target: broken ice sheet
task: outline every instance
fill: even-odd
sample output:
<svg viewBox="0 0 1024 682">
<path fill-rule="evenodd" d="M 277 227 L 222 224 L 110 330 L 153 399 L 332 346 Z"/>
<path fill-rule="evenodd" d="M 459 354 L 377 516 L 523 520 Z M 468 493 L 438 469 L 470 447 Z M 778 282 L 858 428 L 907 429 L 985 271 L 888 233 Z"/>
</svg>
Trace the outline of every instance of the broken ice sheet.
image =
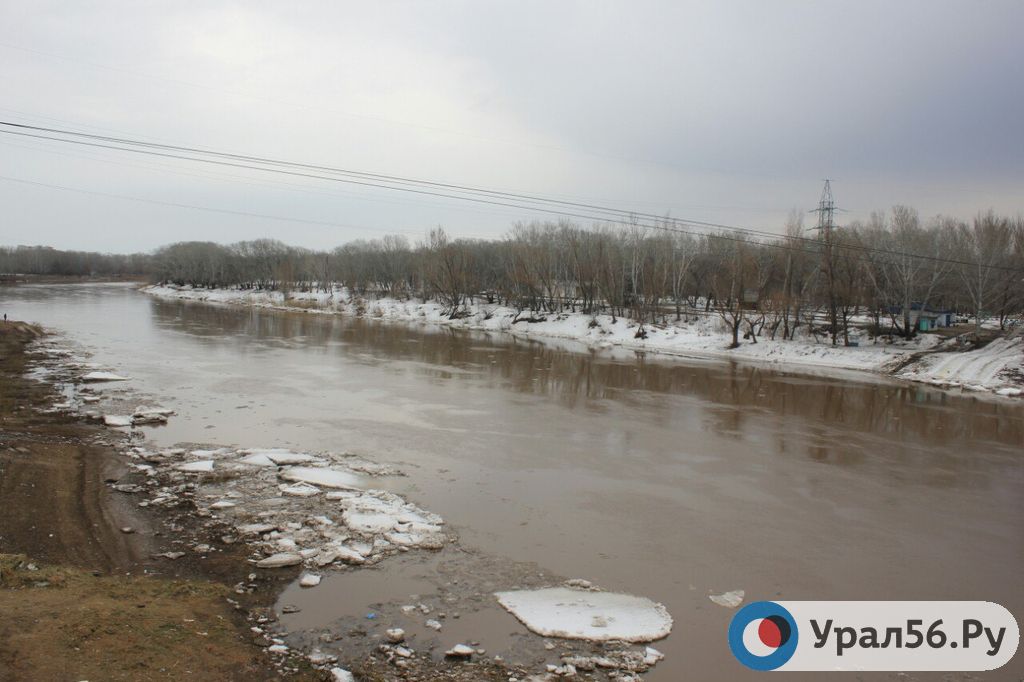
<svg viewBox="0 0 1024 682">
<path fill-rule="evenodd" d="M 289 450 L 280 448 L 251 448 L 237 451 L 241 454 L 245 454 L 254 458 L 253 462 L 262 462 L 264 457 L 277 465 L 306 463 L 322 461 L 311 455 L 300 453 L 295 453 Z"/>
<path fill-rule="evenodd" d="M 360 482 L 359 478 L 349 473 L 327 468 L 297 467 L 290 467 L 280 472 L 280 477 L 286 480 L 301 482 L 326 487 L 345 489 L 357 489 Z"/>
<path fill-rule="evenodd" d="M 179 471 L 196 473 L 197 472 L 212 472 L 214 468 L 214 460 L 201 460 L 199 461 L 191 462 L 177 465 L 176 467 Z"/>
<path fill-rule="evenodd" d="M 647 642 L 666 637 L 672 629 L 672 619 L 665 607 L 646 598 L 626 594 L 594 591 L 560 587 L 543 589 L 500 592 L 495 594 L 500 604 L 533 632 L 545 636 L 601 641 Z"/>
<path fill-rule="evenodd" d="M 744 590 L 733 590 L 717 595 L 710 595 L 709 599 L 713 602 L 721 606 L 729 608 L 736 608 L 742 603 L 745 596 Z"/>
</svg>

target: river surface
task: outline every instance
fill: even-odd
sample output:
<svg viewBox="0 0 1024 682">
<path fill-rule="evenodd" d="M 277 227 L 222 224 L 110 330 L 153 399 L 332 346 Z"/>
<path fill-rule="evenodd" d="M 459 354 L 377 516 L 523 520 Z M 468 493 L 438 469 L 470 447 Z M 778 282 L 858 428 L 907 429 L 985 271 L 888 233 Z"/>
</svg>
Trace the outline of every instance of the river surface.
<svg viewBox="0 0 1024 682">
<path fill-rule="evenodd" d="M 497 558 L 533 563 L 551 574 L 588 579 L 606 589 L 639 594 L 664 603 L 676 621 L 671 637 L 654 645 L 667 655 L 647 680 L 759 679 L 732 659 L 725 636 L 732 611 L 710 602 L 707 595 L 742 588 L 749 600 L 991 600 L 1024 616 L 1024 408 L 1020 402 L 959 395 L 864 374 L 828 378 L 747 365 L 589 350 L 571 343 L 526 341 L 508 336 L 322 315 L 290 313 L 154 299 L 122 284 L 0 287 L 0 309 L 14 319 L 40 322 L 93 353 L 93 361 L 132 378 L 132 385 L 178 411 L 167 426 L 147 432 L 161 446 L 180 442 L 352 452 L 400 466 L 409 476 L 389 480 L 387 487 L 445 518 L 466 548 Z M 371 573 L 346 572 L 308 593 L 324 618 L 430 587 L 405 555 Z M 501 622 L 465 620 L 478 633 L 523 629 L 503 611 Z M 1018 679 L 1024 672 L 1020 651 L 1009 667 L 982 679 Z M 950 679 L 916 674 L 909 679 Z"/>
</svg>

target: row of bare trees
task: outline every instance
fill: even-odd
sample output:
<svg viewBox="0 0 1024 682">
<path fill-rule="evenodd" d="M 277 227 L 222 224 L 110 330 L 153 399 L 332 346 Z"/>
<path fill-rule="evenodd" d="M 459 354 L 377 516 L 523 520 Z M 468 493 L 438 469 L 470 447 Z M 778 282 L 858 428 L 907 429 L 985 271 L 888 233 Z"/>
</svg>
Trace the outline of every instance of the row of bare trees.
<svg viewBox="0 0 1024 682">
<path fill-rule="evenodd" d="M 147 254 L 107 254 L 77 251 L 64 251 L 44 246 L 19 246 L 15 247 L 0 247 L 0 274 L 9 276 L 16 275 L 43 275 L 85 277 L 122 277 L 145 274 L 151 271 L 151 257 Z"/>
<path fill-rule="evenodd" d="M 787 339 L 808 333 L 830 338 L 832 343 L 849 343 L 852 320 L 869 318 L 876 333 L 894 333 L 908 338 L 916 334 L 915 309 L 947 309 L 980 320 L 994 317 L 1002 328 L 1021 317 L 1024 306 L 1024 220 L 984 212 L 970 222 L 940 217 L 924 222 L 910 207 L 898 206 L 888 213 L 878 212 L 865 221 L 826 231 L 805 230 L 800 214 L 790 216 L 784 235 L 766 242 L 737 231 L 695 235 L 672 223 L 580 226 L 569 221 L 518 223 L 500 240 L 455 239 L 438 227 L 415 244 L 401 236 L 351 242 L 329 252 L 308 250 L 265 239 L 224 245 L 208 242 L 183 242 L 162 247 L 150 256 L 81 256 L 50 250 L 0 249 L 0 271 L 59 273 L 117 266 L 145 270 L 157 281 L 204 287 L 237 287 L 260 290 L 332 290 L 339 285 L 357 295 L 440 301 L 454 318 L 475 301 L 504 304 L 533 315 L 569 311 L 627 317 L 645 325 L 704 315 L 721 319 L 735 344 L 764 337 Z M 68 261 L 82 263 L 75 266 L 48 264 Z"/>
</svg>

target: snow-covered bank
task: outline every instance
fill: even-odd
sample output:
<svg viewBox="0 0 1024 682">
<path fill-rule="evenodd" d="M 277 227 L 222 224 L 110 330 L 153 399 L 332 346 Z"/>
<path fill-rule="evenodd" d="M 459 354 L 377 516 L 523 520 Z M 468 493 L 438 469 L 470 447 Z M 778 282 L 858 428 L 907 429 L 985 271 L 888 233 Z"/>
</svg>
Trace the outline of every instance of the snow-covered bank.
<svg viewBox="0 0 1024 682">
<path fill-rule="evenodd" d="M 200 289 L 171 286 L 148 286 L 142 291 L 163 298 L 254 306 L 282 310 L 361 316 L 377 319 L 434 324 L 463 329 L 502 332 L 539 339 L 570 339 L 595 349 L 616 348 L 693 357 L 729 359 L 772 364 L 785 368 L 815 368 L 826 371 L 845 370 L 867 371 L 945 387 L 990 391 L 1007 396 L 1019 395 L 1024 383 L 1024 346 L 1021 339 L 1002 339 L 976 351 L 940 352 L 942 340 L 934 334 L 922 334 L 910 342 L 890 342 L 858 332 L 851 334 L 858 346 L 834 347 L 826 340 L 808 336 L 788 341 L 759 338 L 756 343 L 744 339 L 738 348 L 728 349 L 730 338 L 718 317 L 694 314 L 681 321 L 658 325 L 645 324 L 639 338 L 640 325 L 634 321 L 602 314 L 527 312 L 493 304 L 477 303 L 468 305 L 464 314 L 452 320 L 441 303 L 350 297 L 345 291 L 289 293 L 232 289 Z"/>
</svg>

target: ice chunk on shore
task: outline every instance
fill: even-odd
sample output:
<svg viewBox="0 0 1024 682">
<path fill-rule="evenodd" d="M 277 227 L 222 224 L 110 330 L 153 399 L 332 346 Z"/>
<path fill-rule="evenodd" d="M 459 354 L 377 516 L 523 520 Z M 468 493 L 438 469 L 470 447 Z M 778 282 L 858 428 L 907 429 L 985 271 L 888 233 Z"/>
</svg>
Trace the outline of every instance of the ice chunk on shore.
<svg viewBox="0 0 1024 682">
<path fill-rule="evenodd" d="M 378 534 L 387 532 L 395 529 L 398 520 L 392 515 L 385 513 L 371 513 L 348 510 L 343 513 L 343 521 L 348 528 L 356 532 L 366 534 Z"/>
<path fill-rule="evenodd" d="M 325 487 L 354 490 L 358 490 L 359 478 L 349 473 L 327 468 L 297 467 L 289 467 L 280 473 L 281 478 L 292 481 L 302 482 Z"/>
<path fill-rule="evenodd" d="M 106 426 L 117 427 L 127 427 L 132 425 L 132 417 L 125 415 L 104 415 L 103 419 Z"/>
<path fill-rule="evenodd" d="M 129 381 L 128 377 L 121 376 L 110 372 L 98 371 L 94 371 L 86 374 L 81 377 L 83 382 L 102 382 Z"/>
<path fill-rule="evenodd" d="M 251 454 L 239 460 L 241 463 L 255 466 L 268 467 L 276 466 L 275 462 L 265 454 Z"/>
<path fill-rule="evenodd" d="M 274 568 L 291 566 L 301 564 L 303 559 L 300 554 L 292 552 L 283 552 L 272 555 L 256 562 L 256 566 L 260 568 Z"/>
<path fill-rule="evenodd" d="M 307 454 L 295 453 L 289 450 L 277 448 L 270 449 L 248 449 L 238 451 L 251 457 L 258 456 L 263 456 L 270 460 L 277 465 L 281 465 L 305 463 L 320 461 L 318 458 Z"/>
<path fill-rule="evenodd" d="M 191 462 L 177 465 L 176 467 L 179 471 L 196 473 L 199 472 L 212 472 L 214 468 L 214 460 L 201 460 L 199 461 Z"/>
<path fill-rule="evenodd" d="M 298 497 L 310 497 L 318 495 L 322 492 L 319 488 L 305 483 L 300 483 L 293 485 L 283 485 L 278 487 L 283 494 Z"/>
<path fill-rule="evenodd" d="M 352 673 L 340 667 L 336 667 L 331 669 L 332 682 L 355 682 L 355 679 Z"/>
<path fill-rule="evenodd" d="M 667 636 L 671 630 L 672 620 L 665 607 L 646 598 L 626 594 L 581 590 L 561 587 L 535 590 L 508 591 L 495 593 L 499 603 L 532 631 L 543 636 L 602 641 L 648 642 Z"/>
</svg>

